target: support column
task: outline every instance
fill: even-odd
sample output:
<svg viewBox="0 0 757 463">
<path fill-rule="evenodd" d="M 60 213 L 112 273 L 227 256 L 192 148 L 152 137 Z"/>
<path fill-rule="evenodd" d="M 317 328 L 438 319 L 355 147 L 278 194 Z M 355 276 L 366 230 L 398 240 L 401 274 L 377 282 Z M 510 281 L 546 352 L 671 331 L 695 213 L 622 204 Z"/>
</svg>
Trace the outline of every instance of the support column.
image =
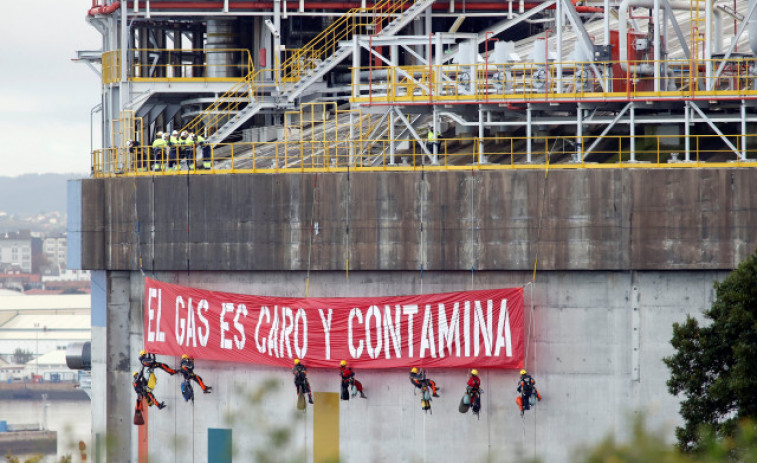
<svg viewBox="0 0 757 463">
<path fill-rule="evenodd" d="M 563 17 L 564 19 L 562 0 L 558 0 L 556 3 L 556 18 L 555 22 L 556 34 L 556 51 L 557 53 L 555 71 L 556 69 L 556 78 L 555 93 L 562 93 L 562 86 L 563 66 L 562 68 L 563 56 L 562 52 L 563 44 L 562 40 L 563 24 Z M 549 47 L 547 42 L 547 55 L 548 53 Z M 545 61 L 549 61 L 548 55 Z M 548 42 L 548 36 L 545 40 Z"/>
<path fill-rule="evenodd" d="M 526 133 L 527 141 L 526 139 L 527 147 L 527 153 L 526 162 L 531 164 L 532 160 L 532 126 L 531 128 L 532 120 L 532 111 L 531 104 L 529 103 L 526 110 Z"/>
<path fill-rule="evenodd" d="M 349 113 L 349 138 L 350 142 L 349 147 L 349 158 L 348 165 L 352 167 L 353 162 L 357 155 L 356 148 L 355 131 L 355 127 L 356 123 L 354 110 Z"/>
<path fill-rule="evenodd" d="M 577 105 L 576 131 L 575 150 L 575 154 L 573 157 L 574 162 L 584 162 L 583 145 L 583 109 L 580 102 Z"/>
<path fill-rule="evenodd" d="M 630 162 L 636 162 L 635 155 L 636 144 L 635 143 L 635 104 L 632 102 L 629 109 L 629 121 L 630 143 Z"/>
<path fill-rule="evenodd" d="M 387 116 L 387 120 L 389 129 L 389 165 L 395 165 L 395 158 L 394 160 L 395 152 L 395 124 L 393 112 L 391 109 Z"/>
<path fill-rule="evenodd" d="M 746 103 L 742 98 L 740 107 L 741 125 L 741 149 L 740 160 L 745 162 L 748 158 L 747 152 L 747 135 L 746 112 Z"/>
<path fill-rule="evenodd" d="M 484 138 L 485 134 L 484 123 L 484 112 L 483 107 L 479 104 L 478 117 L 478 139 L 479 137 L 478 146 L 478 163 L 482 164 L 486 163 L 486 158 L 484 152 Z"/>
<path fill-rule="evenodd" d="M 281 50 L 281 41 L 280 37 L 281 31 L 281 0 L 274 0 L 274 27 L 279 33 L 278 35 L 274 35 L 273 40 L 273 49 L 272 58 L 273 62 L 272 64 L 272 68 L 279 68 L 281 63 L 280 48 Z M 280 75 L 280 70 L 276 73 Z"/>
<path fill-rule="evenodd" d="M 712 9 L 713 7 L 712 0 L 705 0 L 705 48 L 704 52 L 705 66 L 705 88 L 708 90 L 712 90 L 713 86 L 713 81 L 712 76 L 713 72 L 712 53 L 712 24 L 713 18 Z"/>
<path fill-rule="evenodd" d="M 353 98 L 360 96 L 360 47 L 357 34 L 352 37 L 352 86 L 352 94 Z M 350 120 L 350 147 L 349 160 L 348 162 L 349 166 L 354 166 L 356 157 L 361 153 L 356 152 L 356 143 L 354 137 L 354 125 L 351 113 Z M 360 140 L 361 144 L 364 140 Z"/>
<path fill-rule="evenodd" d="M 606 13 L 610 11 L 610 0 L 604 0 L 604 16 L 603 20 L 604 44 L 609 47 L 611 45 L 610 34 L 610 15 Z M 609 63 L 605 63 L 603 72 L 604 76 L 605 83 L 605 87 L 609 92 L 612 84 L 611 73 L 611 67 Z"/>
<path fill-rule="evenodd" d="M 93 355 L 93 384 L 103 382 L 105 390 L 105 410 L 97 410 L 105 413 L 107 444 L 105 451 L 106 457 L 105 461 L 133 461 L 130 457 L 132 440 L 136 436 L 132 422 L 135 399 L 131 385 L 132 378 L 130 356 L 130 280 L 128 272 L 106 272 L 104 279 L 106 283 L 106 300 L 104 354 L 105 366 L 95 364 Z M 98 377 L 97 372 L 104 372 L 104 378 Z M 101 339 L 96 344 L 102 347 L 103 343 Z"/>
<path fill-rule="evenodd" d="M 424 28 L 425 35 L 429 35 L 433 33 L 432 20 L 432 8 L 428 7 L 423 14 L 424 16 L 425 27 Z"/>
<path fill-rule="evenodd" d="M 654 0 L 653 5 L 653 22 L 654 34 L 653 38 L 654 56 L 654 92 L 660 92 L 661 88 L 661 51 L 660 30 L 662 26 L 659 21 L 660 15 L 660 0 Z"/>
<path fill-rule="evenodd" d="M 436 143 L 433 144 L 433 150 L 430 156 L 430 163 L 433 165 L 438 165 L 439 163 L 438 159 L 439 147 L 439 131 L 440 127 L 439 122 L 439 118 L 436 105 L 435 107 L 434 105 L 432 115 L 432 125 Z"/>
<path fill-rule="evenodd" d="M 689 102 L 687 101 L 684 108 L 684 151 L 685 156 L 684 158 L 685 162 L 690 162 L 690 111 Z"/>
</svg>

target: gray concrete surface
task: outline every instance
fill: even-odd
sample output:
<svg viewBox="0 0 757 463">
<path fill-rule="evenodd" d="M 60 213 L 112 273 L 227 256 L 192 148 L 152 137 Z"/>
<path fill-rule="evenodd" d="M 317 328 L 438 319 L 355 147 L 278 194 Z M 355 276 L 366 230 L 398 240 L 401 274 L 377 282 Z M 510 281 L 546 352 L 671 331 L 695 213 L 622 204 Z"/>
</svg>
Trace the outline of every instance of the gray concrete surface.
<svg viewBox="0 0 757 463">
<path fill-rule="evenodd" d="M 538 457 L 547 462 L 567 462 L 576 448 L 598 441 L 612 432 L 621 440 L 630 435 L 632 417 L 643 412 L 651 429 L 663 432 L 672 442 L 672 430 L 678 422 L 678 400 L 668 394 L 665 384 L 669 374 L 661 359 L 672 352 L 669 342 L 673 322 L 684 320 L 687 313 L 699 317 L 713 299 L 712 283 L 727 273 L 718 271 L 570 272 L 538 271 L 536 285 L 526 285 L 526 320 L 533 316 L 528 342 L 527 368 L 533 373 L 544 400 L 521 421 L 514 399 L 518 372 L 482 370 L 483 404 L 480 421 L 456 411 L 466 380 L 466 371 L 453 369 L 430 372 L 441 388 L 441 398 L 432 401 L 433 415 L 424 414 L 405 370 L 357 371 L 370 399 L 340 402 L 340 449 L 342 462 L 447 462 L 520 461 L 517 456 Z M 208 427 L 233 427 L 236 461 L 255 461 L 254 452 L 266 448 L 266 431 L 281 425 L 291 428 L 293 442 L 285 456 L 312 449 L 312 408 L 303 415 L 295 412 L 295 395 L 289 370 L 241 364 L 197 361 L 196 370 L 213 389 L 213 394 L 197 394 L 194 406 L 181 398 L 178 378 L 159 373 L 155 395 L 169 405 L 164 411 L 150 410 L 150 446 L 158 461 L 205 461 Z M 311 275 L 310 296 L 371 296 L 519 286 L 530 282 L 531 272 L 430 272 L 415 272 L 351 272 L 348 280 L 343 272 L 316 272 Z M 178 284 L 229 292 L 304 296 L 305 276 L 304 272 L 161 272 L 151 276 Z M 314 391 L 338 392 L 338 374 L 335 370 L 311 369 L 310 380 Z M 131 318 L 141 314 L 142 275 L 131 272 Z M 255 403 L 248 398 L 268 381 L 274 382 Z M 178 364 L 178 358 L 160 357 L 170 364 Z M 138 334 L 132 332 L 132 344 L 141 344 Z M 137 368 L 136 352 L 132 353 L 131 368 Z M 132 427 L 131 437 L 136 443 L 136 427 Z"/>
<path fill-rule="evenodd" d="M 732 269 L 757 247 L 757 169 L 677 169 L 626 169 L 551 171 L 546 179 L 542 170 L 408 173 L 404 172 L 265 175 L 218 175 L 76 180 L 71 187 L 80 187 L 83 215 L 80 229 L 68 231 L 81 241 L 81 263 L 85 269 L 138 270 L 140 259 L 145 270 L 345 270 L 348 260 L 350 270 L 443 270 L 530 270 L 537 252 L 544 270 Z"/>
<path fill-rule="evenodd" d="M 678 400 L 668 394 L 665 384 L 669 374 L 661 359 L 671 353 L 672 324 L 690 314 L 700 318 L 713 299 L 712 285 L 757 248 L 757 169 L 614 169 L 557 171 L 520 171 L 202 176 L 72 181 L 69 188 L 81 189 L 81 223 L 69 226 L 69 233 L 81 246 L 81 265 L 96 272 L 107 295 L 107 316 L 93 330 L 93 433 L 118 437 L 108 451 L 109 461 L 135 461 L 137 445 L 130 372 L 138 366 L 137 354 L 143 344 L 141 263 L 146 274 L 164 281 L 213 290 L 279 296 L 304 296 L 307 270 L 311 270 L 309 296 L 379 296 L 519 286 L 530 282 L 535 259 L 539 257 L 536 284 L 527 286 L 527 362 L 545 399 L 522 421 L 514 402 L 517 371 L 484 371 L 482 420 L 456 412 L 466 379 L 464 370 L 432 371 L 442 388 L 442 398 L 433 402 L 434 415 L 424 415 L 405 371 L 357 372 L 371 399 L 340 404 L 340 445 L 342 462 L 403 462 L 518 461 L 518 456 L 542 458 L 546 462 L 566 462 L 577 446 L 596 442 L 611 431 L 621 439 L 630 435 L 630 417 L 643 412 L 652 428 L 671 438 L 678 421 Z M 205 461 L 208 427 L 232 427 L 239 461 L 254 461 L 253 452 L 266 446 L 266 429 L 282 424 L 291 430 L 292 444 L 288 456 L 312 449 L 312 413 L 294 415 L 295 398 L 290 371 L 238 364 L 199 362 L 196 369 L 214 389 L 213 395 L 199 394 L 193 406 L 181 399 L 178 377 L 160 376 L 156 396 L 170 407 L 150 414 L 150 448 L 159 461 Z M 337 371 L 313 370 L 310 375 L 314 391 L 338 392 Z M 270 380 L 274 383 L 251 405 L 246 397 Z"/>
</svg>

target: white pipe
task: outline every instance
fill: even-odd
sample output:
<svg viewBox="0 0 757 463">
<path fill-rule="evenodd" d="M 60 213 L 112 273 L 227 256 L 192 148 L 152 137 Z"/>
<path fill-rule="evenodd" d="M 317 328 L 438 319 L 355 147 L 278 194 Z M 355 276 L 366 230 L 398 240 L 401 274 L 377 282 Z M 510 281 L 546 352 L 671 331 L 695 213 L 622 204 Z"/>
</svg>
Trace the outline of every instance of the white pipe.
<svg viewBox="0 0 757 463">
<path fill-rule="evenodd" d="M 723 45 L 722 22 L 722 15 L 720 11 L 714 8 L 713 8 L 712 12 L 714 19 L 713 25 L 712 44 L 712 53 L 718 54 L 722 52 Z"/>
<path fill-rule="evenodd" d="M 659 93 L 661 80 L 660 69 L 662 65 L 661 60 L 661 52 L 660 29 L 665 25 L 660 23 L 660 0 L 654 0 L 653 5 L 654 5 L 652 17 L 653 16 L 654 37 L 653 41 L 654 53 L 654 91 Z"/>
<path fill-rule="evenodd" d="M 752 14 L 748 20 L 749 28 L 749 43 L 753 54 L 757 55 L 757 9 L 755 9 Z M 749 8 L 751 9 L 757 0 L 749 0 Z"/>
<path fill-rule="evenodd" d="M 556 6 L 556 46 L 557 50 L 556 71 L 556 93 L 562 93 L 562 71 L 563 73 L 562 64 L 563 58 L 562 53 L 563 43 L 562 39 L 563 25 L 563 7 L 562 0 L 558 0 Z M 547 43 L 547 56 L 549 52 L 549 47 Z M 548 61 L 548 55 L 545 60 Z"/>
</svg>

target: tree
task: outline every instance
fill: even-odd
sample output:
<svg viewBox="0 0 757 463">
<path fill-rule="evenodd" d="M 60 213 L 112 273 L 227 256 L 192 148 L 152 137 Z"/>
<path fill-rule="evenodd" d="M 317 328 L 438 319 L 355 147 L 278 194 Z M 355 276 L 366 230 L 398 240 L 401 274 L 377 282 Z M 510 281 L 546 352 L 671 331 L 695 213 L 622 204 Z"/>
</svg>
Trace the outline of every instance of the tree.
<svg viewBox="0 0 757 463">
<path fill-rule="evenodd" d="M 725 438 L 733 436 L 741 419 L 757 418 L 757 252 L 743 262 L 720 283 L 715 282 L 716 300 L 711 308 L 703 313 L 708 323 L 701 325 L 689 315 L 683 324 L 674 323 L 671 343 L 677 352 L 663 360 L 671 371 L 671 376 L 667 383 L 670 393 L 684 396 L 680 410 L 685 426 L 675 429 L 680 449 L 686 451 L 698 451 L 703 448 L 705 429 L 709 429 L 717 438 Z"/>
<path fill-rule="evenodd" d="M 33 359 L 33 352 L 19 348 L 16 348 L 13 354 L 13 362 L 17 364 L 24 364 L 28 362 Z"/>
</svg>

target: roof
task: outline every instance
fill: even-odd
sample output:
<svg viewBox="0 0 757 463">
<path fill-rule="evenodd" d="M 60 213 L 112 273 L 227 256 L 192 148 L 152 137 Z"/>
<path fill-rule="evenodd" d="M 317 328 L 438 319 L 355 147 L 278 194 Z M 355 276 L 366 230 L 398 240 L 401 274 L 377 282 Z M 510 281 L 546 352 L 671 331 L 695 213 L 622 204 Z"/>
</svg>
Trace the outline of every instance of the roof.
<svg viewBox="0 0 757 463">
<path fill-rule="evenodd" d="M 57 349 L 41 355 L 41 356 L 26 363 L 27 366 L 46 365 L 65 365 L 66 363 L 65 356 L 66 358 L 66 350 Z"/>
<path fill-rule="evenodd" d="M 42 310 L 81 309 L 89 310 L 91 306 L 91 296 L 87 294 L 79 295 L 20 295 L 15 291 L 12 295 L 7 295 L 0 298 L 0 311 Z"/>
<path fill-rule="evenodd" d="M 70 341 L 81 340 L 89 340 L 91 336 L 91 313 L 90 306 L 91 299 L 89 295 L 40 295 L 36 296 L 20 295 L 0 297 L 0 341 L 29 340 L 66 340 Z"/>
</svg>

